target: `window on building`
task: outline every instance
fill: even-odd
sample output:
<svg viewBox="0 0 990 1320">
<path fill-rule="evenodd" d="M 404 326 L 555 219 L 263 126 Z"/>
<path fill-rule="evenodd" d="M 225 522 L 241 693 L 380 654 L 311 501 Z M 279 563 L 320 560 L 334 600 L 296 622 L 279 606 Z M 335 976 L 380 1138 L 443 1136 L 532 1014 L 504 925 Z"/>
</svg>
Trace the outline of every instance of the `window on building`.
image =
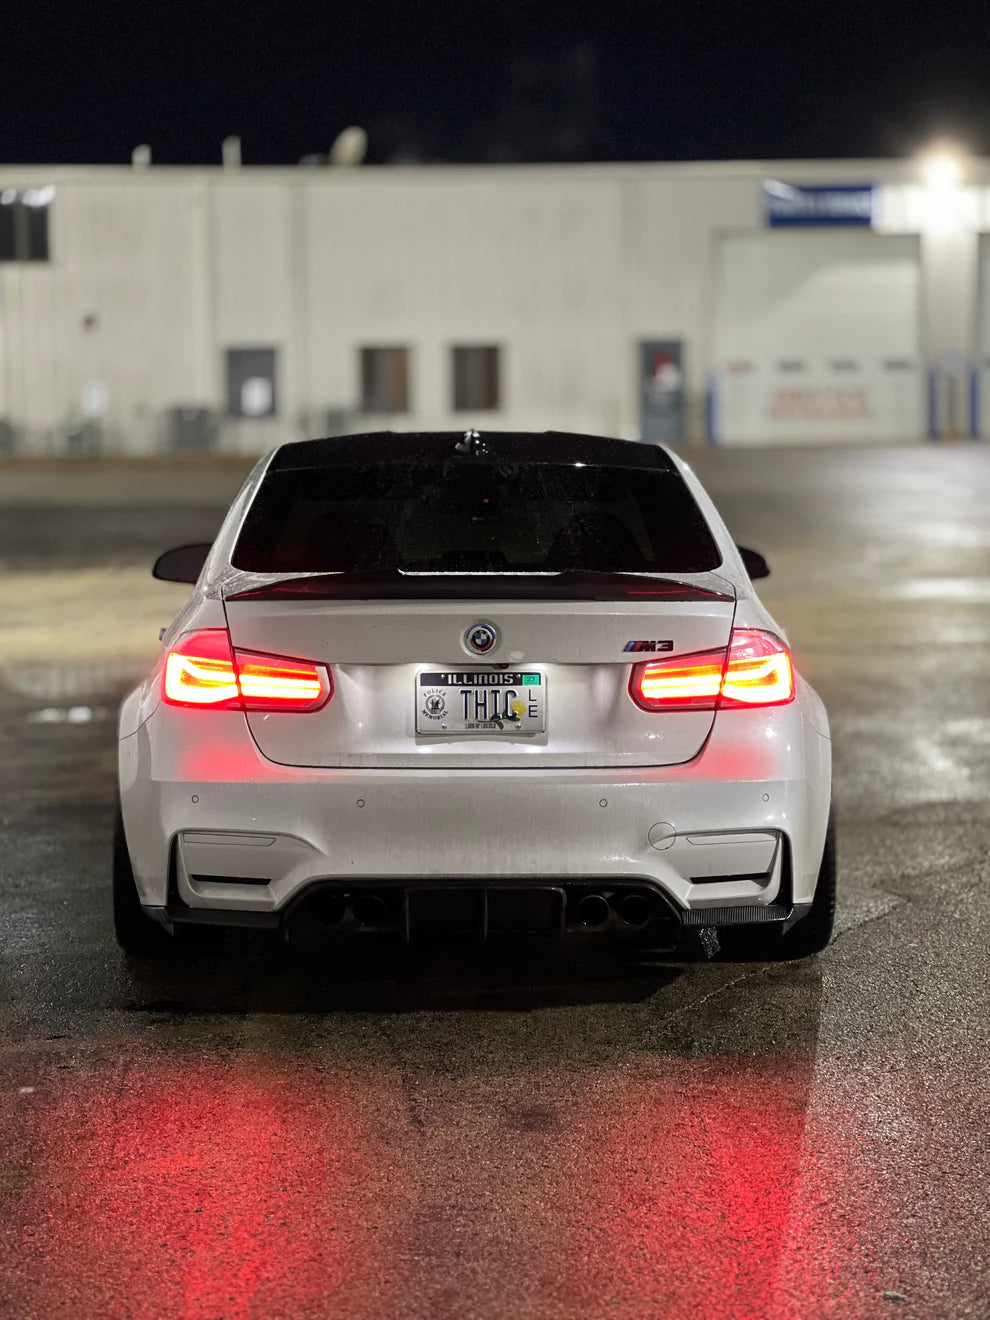
<svg viewBox="0 0 990 1320">
<path fill-rule="evenodd" d="M 231 348 L 226 351 L 227 411 L 231 417 L 269 417 L 277 414 L 276 383 L 276 350 L 272 348 Z"/>
<path fill-rule="evenodd" d="M 403 346 L 385 346 L 381 347 L 362 347 L 360 351 L 361 386 L 361 408 L 364 413 L 404 413 L 409 411 L 409 349 Z"/>
<path fill-rule="evenodd" d="M 28 189 L 0 188 L 0 262 L 45 262 L 49 260 L 49 238 L 48 234 L 49 214 L 55 191 L 54 186 Z"/>
<path fill-rule="evenodd" d="M 455 411 L 473 411 L 494 410 L 500 407 L 500 349 L 496 346 L 457 346 L 453 348 L 453 407 Z"/>
</svg>

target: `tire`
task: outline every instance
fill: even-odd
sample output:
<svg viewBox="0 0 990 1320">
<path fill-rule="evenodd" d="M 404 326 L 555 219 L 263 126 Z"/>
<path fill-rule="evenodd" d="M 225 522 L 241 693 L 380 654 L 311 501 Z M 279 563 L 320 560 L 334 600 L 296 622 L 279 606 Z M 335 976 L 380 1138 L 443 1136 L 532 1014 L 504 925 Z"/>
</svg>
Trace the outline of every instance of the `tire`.
<svg viewBox="0 0 990 1320">
<path fill-rule="evenodd" d="M 765 961 L 791 961 L 810 957 L 822 952 L 829 944 L 833 931 L 837 888 L 835 831 L 833 816 L 830 809 L 826 832 L 824 848 L 811 909 L 783 935 L 758 929 L 752 933 L 739 930 L 723 932 L 722 942 L 726 957 L 731 960 L 734 956 Z"/>
<path fill-rule="evenodd" d="M 221 927 L 176 926 L 171 934 L 164 926 L 147 916 L 143 910 L 137 892 L 120 809 L 118 805 L 114 825 L 112 860 L 112 887 L 114 931 L 118 945 L 126 955 L 148 959 L 165 959 L 184 954 L 216 952 L 222 947 L 225 935 Z"/>
<path fill-rule="evenodd" d="M 822 859 L 820 866 L 811 910 L 784 934 L 779 946 L 777 956 L 779 960 L 799 959 L 815 955 L 827 948 L 833 934 L 837 888 L 837 870 L 834 820 L 830 809 Z"/>
</svg>

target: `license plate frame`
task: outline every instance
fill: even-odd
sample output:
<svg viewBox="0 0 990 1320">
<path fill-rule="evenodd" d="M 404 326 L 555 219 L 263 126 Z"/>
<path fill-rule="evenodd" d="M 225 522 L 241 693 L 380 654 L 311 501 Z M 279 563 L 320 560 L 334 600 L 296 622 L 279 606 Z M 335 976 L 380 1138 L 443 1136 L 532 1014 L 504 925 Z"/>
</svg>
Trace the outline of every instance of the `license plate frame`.
<svg viewBox="0 0 990 1320">
<path fill-rule="evenodd" d="M 415 723 L 417 736 L 456 736 L 526 738 L 546 733 L 547 680 L 546 671 L 537 668 L 502 670 L 474 668 L 418 671 L 415 681 Z"/>
</svg>

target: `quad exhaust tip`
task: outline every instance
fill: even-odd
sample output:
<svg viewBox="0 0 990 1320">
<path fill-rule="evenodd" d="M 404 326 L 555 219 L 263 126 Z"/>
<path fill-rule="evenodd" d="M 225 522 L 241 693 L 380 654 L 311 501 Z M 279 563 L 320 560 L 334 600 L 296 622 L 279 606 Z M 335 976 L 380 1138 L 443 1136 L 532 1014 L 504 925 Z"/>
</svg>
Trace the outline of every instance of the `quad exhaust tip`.
<svg viewBox="0 0 990 1320">
<path fill-rule="evenodd" d="M 648 894 L 633 892 L 616 897 L 614 909 L 611 901 L 604 895 L 596 893 L 586 894 L 577 902 L 575 910 L 576 916 L 581 925 L 590 929 L 599 929 L 607 923 L 614 912 L 623 924 L 635 928 L 643 928 L 654 916 L 654 906 Z"/>
<path fill-rule="evenodd" d="M 601 894 L 587 894 L 580 899 L 576 907 L 576 915 L 583 926 L 590 928 L 596 928 L 606 924 L 611 914 L 611 906 L 607 899 Z"/>
<path fill-rule="evenodd" d="M 375 894 L 362 894 L 354 898 L 352 902 L 352 910 L 356 923 L 365 928 L 371 928 L 381 925 L 386 916 L 386 904 L 380 896 Z"/>
<path fill-rule="evenodd" d="M 337 893 L 327 892 L 312 896 L 310 900 L 310 911 L 314 920 L 322 927 L 333 927 L 338 925 L 343 921 L 346 914 L 346 905 L 343 897 Z"/>
<path fill-rule="evenodd" d="M 642 927 L 647 923 L 652 915 L 653 910 L 651 902 L 645 894 L 637 893 L 629 893 L 622 897 L 618 904 L 617 912 L 621 920 L 628 925 L 635 927 Z"/>
<path fill-rule="evenodd" d="M 391 928 L 389 902 L 381 893 L 345 893 L 325 891 L 313 895 L 305 902 L 301 913 L 295 913 L 286 928 L 286 938 L 299 934 L 299 927 L 309 922 L 316 928 L 324 931 L 351 924 L 365 930 Z M 655 897 L 649 893 L 634 891 L 622 893 L 621 889 L 617 892 L 587 892 L 574 894 L 567 908 L 577 924 L 589 931 L 599 931 L 616 921 L 627 928 L 643 930 L 657 914 Z"/>
</svg>

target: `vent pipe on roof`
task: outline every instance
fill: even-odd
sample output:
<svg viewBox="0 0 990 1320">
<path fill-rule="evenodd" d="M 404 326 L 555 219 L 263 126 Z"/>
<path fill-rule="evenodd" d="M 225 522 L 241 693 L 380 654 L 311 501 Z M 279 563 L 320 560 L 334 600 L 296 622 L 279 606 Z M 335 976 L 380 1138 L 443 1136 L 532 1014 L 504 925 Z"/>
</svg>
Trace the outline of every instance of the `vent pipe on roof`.
<svg viewBox="0 0 990 1320">
<path fill-rule="evenodd" d="M 145 168 L 149 167 L 152 161 L 152 153 L 150 145 L 146 144 L 142 144 L 135 147 L 132 152 L 131 162 L 133 168 Z"/>
<path fill-rule="evenodd" d="M 241 164 L 241 140 L 239 136 L 233 135 L 223 138 L 222 147 L 222 163 L 225 168 L 239 168 Z"/>
<path fill-rule="evenodd" d="M 366 131 L 359 126 L 349 126 L 340 132 L 331 147 L 328 160 L 329 166 L 348 167 L 358 166 L 363 163 L 367 151 L 368 139 Z"/>
</svg>

